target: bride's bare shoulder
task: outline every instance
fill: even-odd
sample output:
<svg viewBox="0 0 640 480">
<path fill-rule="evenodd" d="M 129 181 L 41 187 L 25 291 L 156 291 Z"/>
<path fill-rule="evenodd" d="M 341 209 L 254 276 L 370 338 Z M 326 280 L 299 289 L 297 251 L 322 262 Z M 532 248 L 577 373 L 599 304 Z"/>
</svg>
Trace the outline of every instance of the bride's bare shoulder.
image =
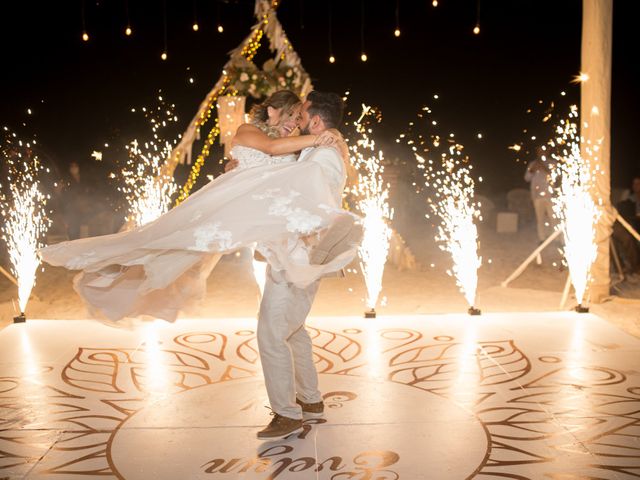
<svg viewBox="0 0 640 480">
<path fill-rule="evenodd" d="M 232 140 L 232 147 L 238 145 L 243 145 L 250 146 L 257 142 L 262 141 L 264 134 L 259 128 L 254 125 L 246 123 L 239 126 Z"/>
<path fill-rule="evenodd" d="M 251 133 L 262 132 L 258 127 L 252 124 L 248 123 L 244 123 L 239 126 L 237 130 L 237 133 Z"/>
</svg>

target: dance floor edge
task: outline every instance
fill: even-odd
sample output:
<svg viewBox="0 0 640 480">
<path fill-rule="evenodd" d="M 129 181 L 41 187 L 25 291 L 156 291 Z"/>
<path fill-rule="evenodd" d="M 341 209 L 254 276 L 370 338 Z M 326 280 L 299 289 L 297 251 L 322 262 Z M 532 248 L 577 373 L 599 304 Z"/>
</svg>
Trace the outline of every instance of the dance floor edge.
<svg viewBox="0 0 640 480">
<path fill-rule="evenodd" d="M 314 317 L 308 323 L 326 408 L 324 418 L 306 418 L 303 430 L 283 439 L 267 442 L 257 440 L 254 433 L 270 420 L 255 336 L 256 319 L 244 318 L 145 323 L 130 329 L 114 328 L 89 320 L 32 320 L 0 330 L 0 479 L 233 479 L 505 479 L 628 479 L 640 477 L 640 341 L 596 316 L 571 312 L 485 314 L 480 317 L 457 315 L 386 316 L 373 319 L 350 317 Z"/>
</svg>

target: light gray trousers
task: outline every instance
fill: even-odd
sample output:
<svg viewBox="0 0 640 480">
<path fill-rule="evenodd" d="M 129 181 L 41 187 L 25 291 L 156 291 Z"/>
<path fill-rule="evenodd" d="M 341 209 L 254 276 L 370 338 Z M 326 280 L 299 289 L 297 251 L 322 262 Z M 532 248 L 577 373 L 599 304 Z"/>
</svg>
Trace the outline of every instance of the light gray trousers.
<svg viewBox="0 0 640 480">
<path fill-rule="evenodd" d="M 315 282 L 305 289 L 301 289 L 286 281 L 283 274 L 268 267 L 267 271 L 263 297 L 260 306 L 257 334 L 259 350 L 267 392 L 272 410 L 282 416 L 298 419 L 302 418 L 301 408 L 296 402 L 296 395 L 303 402 L 314 403 L 322 400 L 318 385 L 318 377 L 313 360 L 312 343 L 304 324 L 319 286 L 319 280 Z"/>
</svg>

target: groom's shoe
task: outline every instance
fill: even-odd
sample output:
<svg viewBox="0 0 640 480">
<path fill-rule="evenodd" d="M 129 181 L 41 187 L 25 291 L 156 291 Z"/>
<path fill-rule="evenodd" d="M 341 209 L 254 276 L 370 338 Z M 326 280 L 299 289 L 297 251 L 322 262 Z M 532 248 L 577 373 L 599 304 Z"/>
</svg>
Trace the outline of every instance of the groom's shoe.
<svg viewBox="0 0 640 480">
<path fill-rule="evenodd" d="M 312 403 L 308 403 L 304 402 L 297 398 L 296 399 L 296 403 L 301 406 L 303 414 L 310 417 L 321 417 L 324 413 L 324 405 L 323 401 Z"/>
<path fill-rule="evenodd" d="M 360 243 L 362 239 L 363 233 L 362 225 L 356 224 L 353 216 L 349 215 L 344 215 L 337 218 L 329 227 L 317 244 L 309 251 L 309 259 L 311 264 L 320 265 L 328 263 L 339 255 L 347 251 Z"/>
<path fill-rule="evenodd" d="M 257 433 L 257 438 L 262 439 L 277 438 L 286 436 L 303 428 L 303 419 L 294 419 L 282 416 L 274 412 L 273 413 L 273 418 L 267 427 Z"/>
</svg>

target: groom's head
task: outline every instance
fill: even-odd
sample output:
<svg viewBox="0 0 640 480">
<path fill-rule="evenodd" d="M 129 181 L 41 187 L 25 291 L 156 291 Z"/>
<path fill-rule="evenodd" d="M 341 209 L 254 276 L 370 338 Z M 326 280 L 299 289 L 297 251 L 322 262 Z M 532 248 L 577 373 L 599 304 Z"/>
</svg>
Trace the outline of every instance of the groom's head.
<svg viewBox="0 0 640 480">
<path fill-rule="evenodd" d="M 302 114 L 302 118 L 300 124 L 301 133 L 306 134 L 312 134 L 316 135 L 330 128 L 338 128 L 341 124 L 344 107 L 344 103 L 341 97 L 335 93 L 327 92 L 312 91 L 308 95 L 303 105 Z"/>
</svg>

